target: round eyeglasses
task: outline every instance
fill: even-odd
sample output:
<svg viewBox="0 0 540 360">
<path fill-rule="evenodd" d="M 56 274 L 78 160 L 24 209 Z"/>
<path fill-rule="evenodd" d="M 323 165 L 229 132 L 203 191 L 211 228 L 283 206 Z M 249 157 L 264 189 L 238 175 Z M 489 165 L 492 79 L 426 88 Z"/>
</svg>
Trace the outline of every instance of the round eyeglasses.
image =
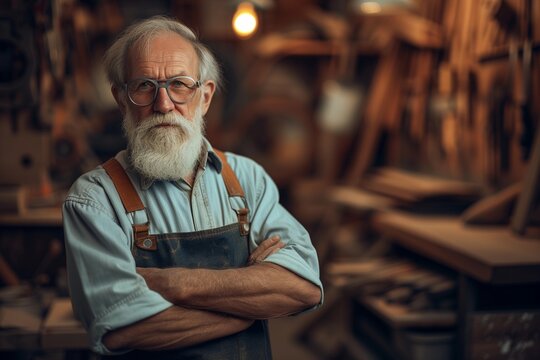
<svg viewBox="0 0 540 360">
<path fill-rule="evenodd" d="M 187 76 L 179 76 L 161 81 L 145 78 L 139 78 L 132 80 L 125 84 L 125 88 L 129 98 L 132 103 L 138 106 L 147 106 L 151 104 L 155 101 L 159 88 L 165 88 L 172 102 L 179 104 L 184 104 L 190 101 L 199 87 L 202 85 L 201 81 L 196 81 L 192 78 Z"/>
</svg>

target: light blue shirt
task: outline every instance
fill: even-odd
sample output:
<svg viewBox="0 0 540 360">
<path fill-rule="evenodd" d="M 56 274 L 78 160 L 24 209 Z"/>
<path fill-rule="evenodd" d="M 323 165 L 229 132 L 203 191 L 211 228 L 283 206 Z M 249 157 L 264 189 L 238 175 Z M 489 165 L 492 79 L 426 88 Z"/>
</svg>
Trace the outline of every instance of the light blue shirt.
<svg viewBox="0 0 540 360">
<path fill-rule="evenodd" d="M 132 224 L 146 223 L 147 217 L 150 222 L 150 234 L 200 231 L 219 227 L 238 222 L 235 210 L 244 206 L 241 198 L 229 198 L 221 174 L 222 164 L 207 141 L 207 149 L 192 188 L 185 181 L 149 181 L 141 177 L 128 166 L 128 156 L 125 150 L 116 155 L 116 159 L 123 165 L 147 209 L 127 215 L 112 181 L 101 166 L 81 176 L 73 185 L 63 205 L 63 213 L 69 286 L 75 313 L 88 330 L 93 350 L 105 354 L 112 353 L 102 344 L 102 338 L 106 332 L 138 321 L 162 311 L 173 305 L 159 294 L 149 289 L 141 276 L 136 273 L 136 265 L 131 253 L 133 239 Z M 320 280 L 317 256 L 306 229 L 279 203 L 279 195 L 276 185 L 264 170 L 252 160 L 227 152 L 227 159 L 238 178 L 244 190 L 249 211 L 250 231 L 250 249 L 255 249 L 263 240 L 278 234 L 287 246 L 265 259 L 295 273 L 322 288 Z"/>
</svg>

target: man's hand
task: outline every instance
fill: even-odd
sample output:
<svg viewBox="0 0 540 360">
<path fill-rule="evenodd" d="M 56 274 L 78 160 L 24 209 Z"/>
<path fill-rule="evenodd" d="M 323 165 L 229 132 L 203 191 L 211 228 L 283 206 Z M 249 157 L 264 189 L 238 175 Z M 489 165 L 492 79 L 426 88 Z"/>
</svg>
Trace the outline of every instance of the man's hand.
<svg viewBox="0 0 540 360">
<path fill-rule="evenodd" d="M 321 292 L 318 287 L 294 273 L 276 264 L 264 261 L 267 257 L 285 247 L 284 243 L 275 235 L 262 242 L 255 251 L 251 254 L 245 267 L 221 269 L 206 269 L 202 268 L 192 269 L 179 267 L 162 269 L 152 268 L 137 268 L 137 272 L 144 278 L 149 288 L 157 292 L 173 304 L 193 309 L 208 310 L 232 315 L 237 317 L 253 319 L 266 319 L 283 316 L 295 313 L 316 305 L 320 301 Z"/>
<path fill-rule="evenodd" d="M 145 280 L 149 288 L 158 292 L 168 300 L 174 303 L 174 299 L 168 298 L 166 292 L 162 290 L 165 289 L 169 286 L 167 273 L 159 268 L 142 268 L 138 267 L 137 271 Z M 285 246 L 285 245 L 277 234 L 263 241 L 254 251 L 249 257 L 247 265 L 254 265 L 262 262 L 270 255 L 275 253 Z"/>
<path fill-rule="evenodd" d="M 138 348 L 149 350 L 160 350 L 187 346 L 211 339 L 231 334 L 245 329 L 252 324 L 253 320 L 247 318 L 233 317 L 229 315 L 188 308 L 174 306 L 165 311 L 128 327 L 109 332 L 103 341 L 109 349 Z M 165 290 L 174 285 L 170 283 L 170 278 L 166 269 L 152 268 L 137 268 L 137 272 L 144 278 L 149 288 L 159 292 L 170 301 L 176 301 Z M 248 260 L 248 265 L 254 265 L 262 262 L 270 255 L 275 253 L 285 246 L 278 236 L 272 236 L 261 243 L 250 256 Z M 159 339 L 147 335 L 149 334 L 159 334 Z M 191 325 L 186 328 L 185 322 Z"/>
<path fill-rule="evenodd" d="M 279 236 L 275 235 L 263 241 L 253 252 L 250 256 L 248 260 L 248 265 L 251 265 L 262 262 L 264 260 L 269 256 L 275 253 L 286 245 L 281 241 Z"/>
</svg>

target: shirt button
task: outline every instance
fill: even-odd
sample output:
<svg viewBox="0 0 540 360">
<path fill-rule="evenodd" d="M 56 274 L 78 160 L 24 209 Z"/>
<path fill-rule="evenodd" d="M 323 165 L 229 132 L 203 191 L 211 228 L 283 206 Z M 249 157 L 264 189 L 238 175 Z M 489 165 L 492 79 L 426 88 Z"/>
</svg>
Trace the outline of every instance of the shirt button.
<svg viewBox="0 0 540 360">
<path fill-rule="evenodd" d="M 250 229 L 250 225 L 248 223 L 244 223 L 243 225 L 242 223 L 242 227 L 243 231 L 247 233 Z"/>
</svg>

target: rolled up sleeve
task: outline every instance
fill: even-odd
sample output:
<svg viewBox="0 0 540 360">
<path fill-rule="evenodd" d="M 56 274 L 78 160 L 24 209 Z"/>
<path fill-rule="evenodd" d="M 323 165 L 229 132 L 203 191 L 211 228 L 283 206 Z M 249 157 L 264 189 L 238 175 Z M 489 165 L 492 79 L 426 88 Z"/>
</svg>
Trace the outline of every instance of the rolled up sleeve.
<svg viewBox="0 0 540 360">
<path fill-rule="evenodd" d="M 244 186 L 248 193 L 247 198 L 254 202 L 250 204 L 251 214 L 251 249 L 255 248 L 264 240 L 274 235 L 279 235 L 285 246 L 277 252 L 269 256 L 264 260 L 276 264 L 294 273 L 319 287 L 321 292 L 321 299 L 318 305 L 305 311 L 316 309 L 322 305 L 324 297 L 323 287 L 320 279 L 318 258 L 316 251 L 313 246 L 308 232 L 279 202 L 279 192 L 272 178 L 258 165 L 253 162 L 251 167 L 235 169 L 242 176 L 253 179 L 252 183 L 257 185 L 253 187 Z"/>
<path fill-rule="evenodd" d="M 68 195 L 63 206 L 63 216 L 66 245 L 66 255 L 69 285 L 74 311 L 88 331 L 93 351 L 103 354 L 113 354 L 102 344 L 102 338 L 107 332 L 133 323 L 153 315 L 166 309 L 172 305 L 160 295 L 148 288 L 143 278 L 136 273 L 136 266 L 130 250 L 130 242 L 125 232 L 101 203 L 97 194 L 84 196 L 78 195 Z"/>
</svg>

